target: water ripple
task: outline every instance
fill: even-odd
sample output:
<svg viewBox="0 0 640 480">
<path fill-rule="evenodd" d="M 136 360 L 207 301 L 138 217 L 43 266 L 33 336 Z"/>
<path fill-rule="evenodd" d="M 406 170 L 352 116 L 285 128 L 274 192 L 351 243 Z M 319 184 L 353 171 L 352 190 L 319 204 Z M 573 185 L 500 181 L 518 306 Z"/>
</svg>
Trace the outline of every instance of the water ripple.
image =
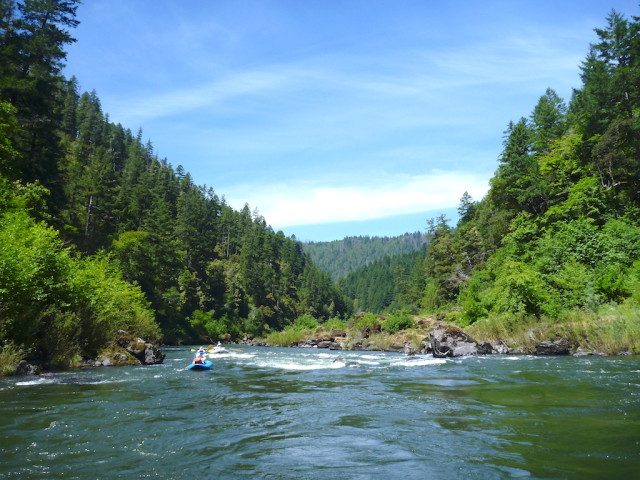
<svg viewBox="0 0 640 480">
<path fill-rule="evenodd" d="M 198 478 L 349 479 L 443 479 L 467 477 L 477 479 L 526 478 L 632 478 L 639 463 L 640 402 L 637 358 L 547 358 L 507 356 L 445 360 L 424 356 L 408 357 L 402 354 L 241 347 L 243 352 L 217 356 L 213 370 L 194 373 L 183 369 L 193 355 L 188 348 L 169 348 L 165 365 L 156 368 L 136 367 L 80 370 L 32 379 L 4 379 L 0 383 L 0 478 L 41 479 L 149 478 L 166 479 Z"/>
</svg>

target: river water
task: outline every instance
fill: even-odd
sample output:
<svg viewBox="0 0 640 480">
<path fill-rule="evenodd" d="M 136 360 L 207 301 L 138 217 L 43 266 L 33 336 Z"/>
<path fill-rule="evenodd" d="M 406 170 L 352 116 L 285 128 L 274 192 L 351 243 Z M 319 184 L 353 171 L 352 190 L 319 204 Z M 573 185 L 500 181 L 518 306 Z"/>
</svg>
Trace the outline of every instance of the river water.
<svg viewBox="0 0 640 480">
<path fill-rule="evenodd" d="M 186 371 L 193 354 L 188 348 L 168 348 L 165 363 L 159 366 L 85 369 L 33 378 L 0 379 L 0 479 L 215 479 L 220 478 L 319 479 L 468 479 L 545 478 L 553 479 L 640 478 L 640 357 L 563 357 L 491 356 L 441 360 L 426 356 L 409 357 L 401 354 L 237 346 L 237 350 L 216 356 L 212 371 Z"/>
</svg>

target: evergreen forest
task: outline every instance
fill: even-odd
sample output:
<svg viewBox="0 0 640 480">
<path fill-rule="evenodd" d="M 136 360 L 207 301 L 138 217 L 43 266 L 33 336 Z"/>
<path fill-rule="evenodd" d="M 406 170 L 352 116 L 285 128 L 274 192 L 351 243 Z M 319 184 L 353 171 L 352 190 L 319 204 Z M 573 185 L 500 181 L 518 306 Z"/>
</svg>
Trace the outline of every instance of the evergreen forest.
<svg viewBox="0 0 640 480">
<path fill-rule="evenodd" d="M 341 279 L 350 273 L 385 257 L 392 257 L 422 250 L 428 242 L 425 233 L 418 232 L 392 237 L 353 236 L 338 240 L 327 242 L 304 242 L 303 247 L 305 252 L 310 254 L 312 260 L 320 269 L 330 274 L 333 280 Z"/>
</svg>

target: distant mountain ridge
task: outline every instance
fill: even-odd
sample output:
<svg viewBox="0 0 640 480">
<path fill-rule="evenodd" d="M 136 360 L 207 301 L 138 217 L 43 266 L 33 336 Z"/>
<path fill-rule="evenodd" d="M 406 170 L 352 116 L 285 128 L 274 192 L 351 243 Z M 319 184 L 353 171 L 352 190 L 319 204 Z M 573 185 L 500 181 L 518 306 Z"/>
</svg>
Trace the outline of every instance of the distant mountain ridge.
<svg viewBox="0 0 640 480">
<path fill-rule="evenodd" d="M 390 257 L 418 251 L 428 243 L 428 237 L 419 231 L 394 237 L 386 237 L 352 236 L 339 240 L 327 242 L 309 242 L 303 244 L 303 250 L 310 255 L 313 261 L 319 269 L 329 274 L 334 281 L 344 277 L 352 272 L 386 256 Z"/>
</svg>

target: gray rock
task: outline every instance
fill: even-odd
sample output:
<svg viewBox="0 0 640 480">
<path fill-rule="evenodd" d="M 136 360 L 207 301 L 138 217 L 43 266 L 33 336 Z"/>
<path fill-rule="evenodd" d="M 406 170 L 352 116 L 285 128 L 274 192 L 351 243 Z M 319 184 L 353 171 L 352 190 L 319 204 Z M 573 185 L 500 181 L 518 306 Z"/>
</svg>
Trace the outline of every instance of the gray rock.
<svg viewBox="0 0 640 480">
<path fill-rule="evenodd" d="M 570 345 L 568 341 L 564 339 L 560 339 L 552 341 L 545 341 L 540 343 L 536 345 L 534 355 L 544 356 L 569 355 L 570 351 Z"/>
<path fill-rule="evenodd" d="M 145 343 L 144 357 L 143 364 L 148 365 L 158 364 L 162 364 L 165 358 L 165 354 L 161 351 L 154 345 L 150 343 Z"/>
<path fill-rule="evenodd" d="M 415 348 L 414 347 L 411 343 L 406 343 L 403 348 L 403 353 L 407 354 L 408 355 L 414 355 L 417 353 Z"/>
<path fill-rule="evenodd" d="M 30 364 L 25 360 L 20 360 L 20 362 L 16 365 L 15 374 L 19 376 L 26 375 L 38 375 L 38 369 L 34 366 Z"/>
<path fill-rule="evenodd" d="M 493 347 L 493 353 L 498 354 L 507 354 L 512 353 L 510 348 L 505 344 L 501 341 L 500 341 L 494 346 Z"/>
<path fill-rule="evenodd" d="M 433 351 L 430 339 L 426 339 L 421 342 L 421 348 L 419 352 L 419 353 L 424 354 L 429 354 L 433 352 Z"/>
<path fill-rule="evenodd" d="M 108 367 L 113 366 L 119 366 L 140 365 L 140 361 L 124 350 L 119 350 L 115 349 L 111 351 L 106 351 L 101 354 L 95 361 L 93 365 L 96 366 Z"/>
<path fill-rule="evenodd" d="M 431 345 L 434 357 L 439 358 L 478 355 L 489 354 L 493 350 L 490 344 L 486 343 L 480 344 L 468 334 L 458 327 L 453 325 L 443 324 L 439 324 L 431 333 Z"/>
<path fill-rule="evenodd" d="M 605 353 L 596 351 L 589 351 L 585 350 L 581 347 L 577 347 L 579 348 L 573 353 L 573 356 L 579 357 L 588 356 L 608 356 Z"/>
</svg>

